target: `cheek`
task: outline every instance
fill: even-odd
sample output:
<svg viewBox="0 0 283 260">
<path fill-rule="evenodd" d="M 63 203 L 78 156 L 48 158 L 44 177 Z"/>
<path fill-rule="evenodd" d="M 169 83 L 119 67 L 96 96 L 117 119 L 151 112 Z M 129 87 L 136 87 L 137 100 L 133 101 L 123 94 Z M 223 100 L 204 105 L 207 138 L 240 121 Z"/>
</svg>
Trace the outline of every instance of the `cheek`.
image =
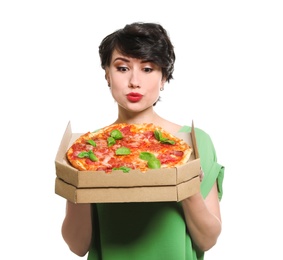
<svg viewBox="0 0 283 260">
<path fill-rule="evenodd" d="M 161 80 L 154 80 L 156 81 L 152 81 L 148 82 L 149 86 L 149 88 L 152 92 L 157 93 L 159 93 L 160 89 L 164 86 L 163 85 Z"/>
<path fill-rule="evenodd" d="M 113 84 L 110 89 L 111 94 L 114 99 L 117 100 L 121 99 L 122 95 L 123 97 L 123 92 L 121 88 L 117 87 L 118 86 Z"/>
<path fill-rule="evenodd" d="M 113 76 L 109 79 L 111 79 L 111 86 L 112 86 L 116 89 L 120 89 L 124 87 L 122 86 L 127 86 L 127 82 L 126 78 L 118 75 L 114 76 Z"/>
</svg>

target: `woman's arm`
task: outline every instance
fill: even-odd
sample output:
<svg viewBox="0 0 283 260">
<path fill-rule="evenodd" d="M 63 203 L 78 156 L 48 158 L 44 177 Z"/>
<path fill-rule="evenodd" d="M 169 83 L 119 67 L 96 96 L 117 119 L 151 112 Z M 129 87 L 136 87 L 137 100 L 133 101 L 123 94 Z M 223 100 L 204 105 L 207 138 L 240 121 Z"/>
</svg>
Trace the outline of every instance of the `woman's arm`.
<svg viewBox="0 0 283 260">
<path fill-rule="evenodd" d="M 187 227 L 192 239 L 201 251 L 206 251 L 213 247 L 216 243 L 217 239 L 221 232 L 221 218 L 219 201 L 218 196 L 217 184 L 215 183 L 212 189 L 204 200 L 200 192 L 182 201 L 183 211 L 184 211 Z"/>
<path fill-rule="evenodd" d="M 88 251 L 90 247 L 92 236 L 92 215 L 91 204 L 75 204 L 71 202 L 67 201 L 66 208 L 66 215 L 62 225 L 62 235 L 65 241 L 68 245 L 71 251 L 80 256 L 84 256 Z"/>
</svg>

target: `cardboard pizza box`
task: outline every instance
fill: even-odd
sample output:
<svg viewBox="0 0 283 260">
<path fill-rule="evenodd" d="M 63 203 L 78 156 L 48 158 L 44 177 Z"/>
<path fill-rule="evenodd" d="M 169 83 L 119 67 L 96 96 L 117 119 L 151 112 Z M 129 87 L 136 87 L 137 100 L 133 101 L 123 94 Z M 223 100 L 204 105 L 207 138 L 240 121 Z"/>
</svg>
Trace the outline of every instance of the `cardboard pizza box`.
<svg viewBox="0 0 283 260">
<path fill-rule="evenodd" d="M 132 170 L 128 173 L 118 170 L 108 173 L 101 171 L 80 171 L 74 168 L 67 160 L 66 153 L 69 148 L 73 143 L 83 133 L 72 133 L 71 124 L 69 121 L 62 139 L 55 160 L 56 175 L 55 184 L 55 193 L 73 202 L 78 203 L 121 202 L 142 202 L 165 201 L 179 201 L 192 195 L 200 190 L 200 182 L 199 178 L 200 164 L 200 160 L 195 137 L 193 123 L 191 133 L 177 133 L 176 136 L 184 140 L 194 149 L 188 162 L 178 167 L 163 169 L 151 169 L 144 173 L 137 170 Z"/>
<path fill-rule="evenodd" d="M 128 187 L 124 187 L 82 188 L 78 188 L 65 182 L 58 178 L 56 178 L 55 183 L 55 193 L 75 203 L 99 203 L 103 202 L 105 203 L 128 202 L 150 202 L 173 201 L 180 201 L 194 194 L 199 191 L 199 178 L 197 177 L 188 181 L 181 183 L 177 185 L 161 186 Z"/>
</svg>

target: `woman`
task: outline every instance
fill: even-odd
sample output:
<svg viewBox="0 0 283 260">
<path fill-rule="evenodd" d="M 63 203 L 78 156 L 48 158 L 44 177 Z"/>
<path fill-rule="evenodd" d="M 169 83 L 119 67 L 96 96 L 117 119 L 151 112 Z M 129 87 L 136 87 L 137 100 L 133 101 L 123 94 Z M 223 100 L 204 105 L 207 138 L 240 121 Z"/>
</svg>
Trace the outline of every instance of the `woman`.
<svg viewBox="0 0 283 260">
<path fill-rule="evenodd" d="M 72 252 L 82 257 L 88 253 L 88 259 L 119 260 L 157 260 L 203 259 L 205 252 L 214 246 L 221 231 L 221 218 L 219 200 L 222 196 L 222 183 L 224 172 L 224 167 L 217 163 L 214 147 L 209 136 L 202 130 L 196 129 L 197 142 L 204 176 L 202 180 L 200 192 L 180 202 L 126 203 L 76 204 L 67 201 L 66 214 L 62 227 L 62 235 Z M 138 124 L 150 122 L 160 126 L 172 133 L 191 131 L 190 127 L 178 125 L 163 118 L 154 111 L 154 107 L 159 99 L 160 91 L 164 89 L 165 83 L 171 81 L 174 68 L 175 56 L 174 49 L 166 31 L 161 25 L 152 23 L 132 23 L 104 38 L 99 47 L 102 68 L 105 70 L 105 76 L 112 95 L 118 106 L 118 117 L 114 123 L 134 123 Z"/>
</svg>

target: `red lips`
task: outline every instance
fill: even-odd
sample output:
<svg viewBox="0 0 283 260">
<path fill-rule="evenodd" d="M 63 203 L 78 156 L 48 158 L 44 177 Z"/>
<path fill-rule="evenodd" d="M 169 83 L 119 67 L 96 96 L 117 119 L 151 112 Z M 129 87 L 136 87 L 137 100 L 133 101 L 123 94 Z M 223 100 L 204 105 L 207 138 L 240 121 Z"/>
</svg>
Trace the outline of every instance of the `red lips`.
<svg viewBox="0 0 283 260">
<path fill-rule="evenodd" d="M 142 99 L 143 96 L 140 94 L 138 93 L 132 92 L 128 94 L 127 95 L 127 99 L 131 102 L 137 102 Z"/>
</svg>

